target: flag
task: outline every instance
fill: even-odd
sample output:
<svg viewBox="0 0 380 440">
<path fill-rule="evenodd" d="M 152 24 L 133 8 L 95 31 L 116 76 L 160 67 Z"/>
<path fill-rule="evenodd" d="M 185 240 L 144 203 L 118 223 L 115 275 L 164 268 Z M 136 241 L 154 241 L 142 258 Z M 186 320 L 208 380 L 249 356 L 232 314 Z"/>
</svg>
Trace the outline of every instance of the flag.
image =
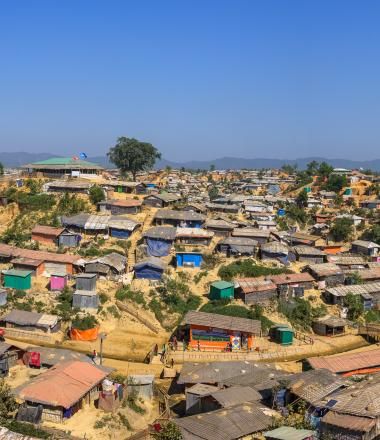
<svg viewBox="0 0 380 440">
<path fill-rule="evenodd" d="M 73 156 L 72 159 L 75 160 L 79 160 L 78 156 Z"/>
<path fill-rule="evenodd" d="M 81 160 L 82 159 L 86 159 L 87 158 L 87 154 L 83 152 L 81 152 L 79 156 Z"/>
</svg>

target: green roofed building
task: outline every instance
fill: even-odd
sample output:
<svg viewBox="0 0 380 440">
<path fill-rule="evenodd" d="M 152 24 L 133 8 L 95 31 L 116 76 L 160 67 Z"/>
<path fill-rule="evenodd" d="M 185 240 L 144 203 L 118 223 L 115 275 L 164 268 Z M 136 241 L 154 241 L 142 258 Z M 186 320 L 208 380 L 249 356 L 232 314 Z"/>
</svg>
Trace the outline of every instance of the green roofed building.
<svg viewBox="0 0 380 440">
<path fill-rule="evenodd" d="M 100 174 L 103 169 L 100 165 L 71 157 L 60 157 L 56 158 L 53 158 L 24 165 L 22 168 L 26 169 L 31 174 L 40 173 L 46 177 L 64 177 L 62 176 L 81 177 L 92 176 Z"/>
<path fill-rule="evenodd" d="M 217 282 L 213 282 L 210 286 L 210 293 L 209 295 L 211 300 L 229 299 L 233 299 L 234 297 L 234 285 L 232 282 L 222 281 L 215 281 Z"/>
</svg>

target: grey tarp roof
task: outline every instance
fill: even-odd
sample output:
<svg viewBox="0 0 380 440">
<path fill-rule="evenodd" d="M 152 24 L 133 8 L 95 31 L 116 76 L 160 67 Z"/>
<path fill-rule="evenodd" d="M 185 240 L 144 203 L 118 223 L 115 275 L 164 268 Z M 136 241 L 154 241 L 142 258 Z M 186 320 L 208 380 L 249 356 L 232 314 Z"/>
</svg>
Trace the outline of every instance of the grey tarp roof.
<svg viewBox="0 0 380 440">
<path fill-rule="evenodd" d="M 163 262 L 160 258 L 154 257 L 150 257 L 143 260 L 142 260 L 135 264 L 134 269 L 138 269 L 144 266 L 148 266 L 159 269 L 165 270 L 166 266 L 167 266 L 165 262 Z"/>
<path fill-rule="evenodd" d="M 210 395 L 224 408 L 226 408 L 240 403 L 249 402 L 260 401 L 262 397 L 259 392 L 252 388 L 248 386 L 232 386 L 232 387 L 216 391 L 211 392 Z"/>
<path fill-rule="evenodd" d="M 86 264 L 97 263 L 103 264 L 110 267 L 114 269 L 118 272 L 121 272 L 125 270 L 127 259 L 126 257 L 118 253 L 114 252 L 113 252 L 109 254 L 86 262 Z"/>
<path fill-rule="evenodd" d="M 176 228 L 172 226 L 156 226 L 158 227 L 153 227 L 144 232 L 143 237 L 150 238 L 166 240 L 174 241 L 174 240 L 176 236 Z"/>
<path fill-rule="evenodd" d="M 201 214 L 197 213 L 193 211 L 181 211 L 166 209 L 161 209 L 156 212 L 156 213 L 154 217 L 156 219 L 166 219 L 182 221 L 203 221 L 205 220 L 205 216 Z"/>
</svg>

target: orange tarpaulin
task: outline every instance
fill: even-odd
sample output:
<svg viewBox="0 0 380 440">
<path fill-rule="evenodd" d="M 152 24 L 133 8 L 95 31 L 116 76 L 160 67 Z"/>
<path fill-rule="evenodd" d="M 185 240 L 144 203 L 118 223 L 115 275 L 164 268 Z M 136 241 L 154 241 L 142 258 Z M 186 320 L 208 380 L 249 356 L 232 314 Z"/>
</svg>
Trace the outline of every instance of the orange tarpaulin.
<svg viewBox="0 0 380 440">
<path fill-rule="evenodd" d="M 85 341 L 93 341 L 97 339 L 98 337 L 98 332 L 99 328 L 98 327 L 86 330 L 81 330 L 73 328 L 71 328 L 70 333 L 70 337 L 72 340 Z"/>
<path fill-rule="evenodd" d="M 373 373 L 378 372 L 380 371 L 380 367 L 374 367 L 372 368 L 358 369 L 342 374 L 343 377 L 348 377 L 359 374 L 369 374 Z"/>
</svg>

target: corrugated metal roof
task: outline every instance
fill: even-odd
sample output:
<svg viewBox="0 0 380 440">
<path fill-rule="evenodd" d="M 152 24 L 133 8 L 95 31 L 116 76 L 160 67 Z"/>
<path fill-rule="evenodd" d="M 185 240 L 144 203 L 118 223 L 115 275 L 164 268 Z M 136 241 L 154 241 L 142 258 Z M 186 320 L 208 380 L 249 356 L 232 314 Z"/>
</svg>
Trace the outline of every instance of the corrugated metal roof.
<svg viewBox="0 0 380 440">
<path fill-rule="evenodd" d="M 274 430 L 263 432 L 264 436 L 272 439 L 281 440 L 300 440 L 309 439 L 317 433 L 311 430 L 305 429 L 297 429 L 293 427 L 286 426 L 282 426 Z"/>
<path fill-rule="evenodd" d="M 235 279 L 236 284 L 240 287 L 242 291 L 246 294 L 271 290 L 276 290 L 277 286 L 271 280 L 264 277 L 259 277 L 255 278 L 243 278 Z"/>
<path fill-rule="evenodd" d="M 313 264 L 308 266 L 310 270 L 318 276 L 320 277 L 323 276 L 329 276 L 343 273 L 341 268 L 335 264 L 333 263 L 321 263 L 317 264 Z"/>
<path fill-rule="evenodd" d="M 214 232 L 199 228 L 198 228 L 176 227 L 176 236 L 177 238 L 181 237 L 202 238 L 211 238 L 214 236 Z"/>
<path fill-rule="evenodd" d="M 362 284 L 352 285 L 346 285 L 334 287 L 329 288 L 325 289 L 325 292 L 331 295 L 338 297 L 346 296 L 349 292 L 355 295 L 366 294 L 372 294 L 380 292 L 380 282 L 375 282 L 373 283 Z"/>
<path fill-rule="evenodd" d="M 369 432 L 376 424 L 376 419 L 365 417 L 355 416 L 347 414 L 340 414 L 333 411 L 329 411 L 321 420 L 322 424 L 327 424 L 354 431 Z"/>
<path fill-rule="evenodd" d="M 261 394 L 252 388 L 247 386 L 234 386 L 232 387 L 212 392 L 211 395 L 223 408 L 226 408 L 240 403 L 249 402 L 260 401 L 262 398 Z"/>
<path fill-rule="evenodd" d="M 90 390 L 104 379 L 108 375 L 110 370 L 85 362 L 75 361 L 68 361 L 56 365 L 47 371 L 41 374 L 16 390 L 16 395 L 23 400 L 38 403 L 50 405 L 54 407 L 60 406 L 64 408 L 69 408 L 81 399 Z"/>
<path fill-rule="evenodd" d="M 56 237 L 57 237 L 66 229 L 62 228 L 57 228 L 49 226 L 37 225 L 32 229 L 32 234 L 36 234 L 49 235 Z"/>
<path fill-rule="evenodd" d="M 335 373 L 343 373 L 360 369 L 380 366 L 380 348 L 373 350 L 354 353 L 347 353 L 338 355 L 330 356 L 315 357 L 307 359 L 312 368 L 317 369 L 323 368 Z"/>
<path fill-rule="evenodd" d="M 235 440 L 241 438 L 250 434 L 262 431 L 268 428 L 272 422 L 272 417 L 264 413 L 265 409 L 256 403 L 249 402 L 238 405 L 229 408 L 177 419 L 172 420 L 180 427 L 184 440 L 197 438 L 211 440 Z"/>
<path fill-rule="evenodd" d="M 156 238 L 166 240 L 174 241 L 176 234 L 177 229 L 175 227 L 169 226 L 156 226 L 158 227 L 153 227 L 148 230 L 144 232 L 143 237 L 150 238 Z"/>
<path fill-rule="evenodd" d="M 197 311 L 189 311 L 185 316 L 183 322 L 185 324 L 190 324 L 210 327 L 215 328 L 232 330 L 245 332 L 257 335 L 259 335 L 261 331 L 261 322 L 257 320 L 248 319 L 216 314 Z"/>
<path fill-rule="evenodd" d="M 154 217 L 156 219 L 166 219 L 182 221 L 203 221 L 205 220 L 205 216 L 201 214 L 197 213 L 193 211 L 179 211 L 167 209 L 159 209 L 156 213 Z"/>
</svg>

